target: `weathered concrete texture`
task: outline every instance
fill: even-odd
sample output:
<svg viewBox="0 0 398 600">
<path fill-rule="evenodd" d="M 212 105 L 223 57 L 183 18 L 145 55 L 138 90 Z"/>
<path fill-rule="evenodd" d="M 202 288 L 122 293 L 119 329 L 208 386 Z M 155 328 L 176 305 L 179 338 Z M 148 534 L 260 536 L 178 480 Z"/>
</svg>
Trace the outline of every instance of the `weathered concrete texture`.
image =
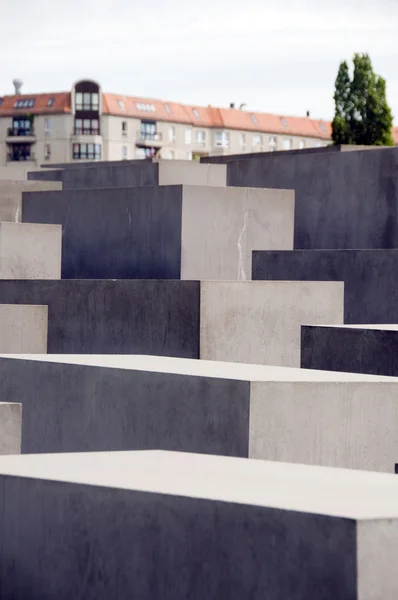
<svg viewBox="0 0 398 600">
<path fill-rule="evenodd" d="M 47 171 L 33 172 L 28 175 L 29 180 L 61 181 L 64 189 L 131 187 L 141 186 L 168 185 L 184 184 L 222 186 L 226 185 L 227 170 L 225 165 L 202 165 L 196 162 L 182 161 L 149 162 L 143 161 L 132 164 L 126 164 L 122 161 L 114 165 L 106 166 L 97 165 L 85 168 L 52 170 Z"/>
<path fill-rule="evenodd" d="M 22 202 L 22 193 L 25 191 L 34 191 L 57 190 L 62 189 L 62 183 L 58 182 L 34 181 L 2 180 L 0 175 L 0 222 L 21 222 Z"/>
<path fill-rule="evenodd" d="M 293 249 L 294 205 L 294 192 L 285 190 L 263 190 L 192 185 L 130 188 L 79 190 L 23 194 L 23 221 L 33 223 L 60 223 L 63 229 L 63 260 L 62 277 L 68 279 L 106 278 L 237 279 L 250 279 L 252 249 Z"/>
<path fill-rule="evenodd" d="M 296 191 L 295 236 L 294 248 L 301 249 L 398 248 L 398 222 L 396 218 L 396 209 L 398 198 L 398 180 L 396 176 L 398 165 L 398 147 L 379 150 L 294 154 L 280 155 L 276 152 L 247 160 L 238 160 L 228 165 L 228 185 L 292 189 Z"/>
<path fill-rule="evenodd" d="M 41 354 L 47 352 L 48 311 L 47 306 L 36 306 L 9 304 L 0 304 L 0 352 L 5 353 L 37 353 Z"/>
<path fill-rule="evenodd" d="M 20 401 L 23 406 L 23 429 L 22 452 L 27 453 L 67 452 L 150 449 L 154 448 L 233 456 L 379 471 L 394 472 L 398 447 L 396 431 L 398 380 L 394 378 L 312 370 L 148 356 L 68 356 L 9 355 L 0 358 L 0 394 L 8 402 Z"/>
<path fill-rule="evenodd" d="M 207 282 L 201 282 L 200 357 L 204 359 L 298 367 L 300 363 L 300 343 L 301 325 L 308 323 L 322 323 L 329 322 L 342 325 L 344 318 L 344 285 L 338 282 L 293 282 L 289 281 L 237 282 Z M 331 321 L 324 321 L 324 315 L 330 315 Z"/>
<path fill-rule="evenodd" d="M 0 402 L 0 455 L 15 454 L 19 454 L 21 451 L 21 438 L 22 416 L 22 405 L 19 403 L 12 403 Z"/>
<path fill-rule="evenodd" d="M 62 227 L 58 225 L 53 225 L 22 223 L 14 223 L 0 222 L 0 279 L 56 279 L 61 277 L 61 261 Z"/>
<path fill-rule="evenodd" d="M 133 597 L 142 600 L 196 600 L 241 599 L 298 600 L 313 598 L 325 600 L 395 600 L 398 593 L 398 577 L 395 558 L 398 545 L 398 481 L 396 476 L 280 464 L 231 458 L 156 452 L 4 457 L 0 458 L 0 526 L 2 533 L 0 552 L 0 596 L 16 600 L 47 599 L 67 600 L 81 596 L 98 600 Z"/>
<path fill-rule="evenodd" d="M 289 252 L 253 252 L 252 265 L 253 263 L 252 276 L 254 280 L 301 280 L 344 281 L 345 299 L 345 320 L 346 324 L 387 323 L 398 323 L 398 304 L 396 300 L 398 293 L 398 250 L 330 250 L 296 251 Z"/>
<path fill-rule="evenodd" d="M 329 369 L 329 370 L 392 376 L 398 376 L 398 325 L 362 325 L 360 326 L 308 326 L 302 327 L 301 342 L 301 366 L 310 369 Z"/>
<path fill-rule="evenodd" d="M 53 353 L 124 354 L 139 353 L 194 358 L 299 366 L 300 344 L 300 325 L 307 323 L 343 323 L 343 284 L 331 282 L 318 283 L 276 282 L 201 282 L 194 281 L 116 280 L 0 281 L 0 303 L 46 303 L 49 308 L 49 329 L 48 352 Z"/>
<path fill-rule="evenodd" d="M 198 358 L 199 348 L 199 316 L 200 286 L 199 282 L 130 280 L 108 281 L 93 280 L 9 281 L 0 281 L 0 302 L 15 304 L 45 304 L 49 306 L 48 343 L 48 353 L 144 353 Z"/>
<path fill-rule="evenodd" d="M 182 208 L 182 236 L 181 279 L 251 280 L 252 253 L 253 249 L 293 249 L 294 223 L 294 192 L 287 190 L 271 190 L 240 188 L 206 188 L 197 186 L 184 188 Z"/>
</svg>

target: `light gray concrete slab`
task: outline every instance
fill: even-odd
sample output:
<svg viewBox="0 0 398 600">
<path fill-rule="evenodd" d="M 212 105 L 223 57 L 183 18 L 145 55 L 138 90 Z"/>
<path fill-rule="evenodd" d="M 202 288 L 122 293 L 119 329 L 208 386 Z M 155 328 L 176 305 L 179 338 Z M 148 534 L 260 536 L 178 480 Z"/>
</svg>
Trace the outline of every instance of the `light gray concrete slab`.
<svg viewBox="0 0 398 600">
<path fill-rule="evenodd" d="M 47 352 L 48 314 L 48 310 L 47 306 L 35 306 L 7 304 L 0 304 L 0 347 L 2 353 L 37 353 L 41 354 Z"/>
<path fill-rule="evenodd" d="M 60 190 L 62 189 L 62 183 L 58 182 L 34 181 L 28 181 L 8 179 L 2 179 L 1 174 L 1 166 L 0 169 L 0 222 L 20 222 L 21 220 L 22 192 L 33 191 Z"/>
<path fill-rule="evenodd" d="M 101 600 L 110 599 L 116 592 L 118 598 L 137 597 L 143 600 L 230 599 L 254 598 L 301 600 L 309 598 L 328 600 L 395 600 L 398 593 L 398 574 L 390 551 L 398 547 L 398 480 L 397 476 L 221 457 L 152 451 L 141 452 L 0 457 L 0 528 L 2 535 L 0 550 L 0 591 L 3 597 L 18 600 L 52 597 L 62 600 L 78 597 L 78 593 Z M 369 555 L 378 549 L 384 550 L 372 562 Z"/>
<path fill-rule="evenodd" d="M 337 324 L 344 322 L 344 284 L 340 282 L 311 282 L 275 281 L 227 282 L 201 281 L 200 358 L 204 359 L 300 367 L 300 346 L 301 326 L 309 321 L 322 323 L 329 322 Z"/>
<path fill-rule="evenodd" d="M 208 186 L 226 186 L 227 174 L 227 165 L 206 165 L 190 161 L 159 161 L 159 185 L 180 185 L 182 184 Z"/>
<path fill-rule="evenodd" d="M 21 438 L 22 416 L 22 405 L 18 403 L 8 403 L 0 402 L 0 455 L 15 454 L 19 454 L 21 450 Z"/>
<path fill-rule="evenodd" d="M 394 473 L 398 452 L 397 424 L 398 420 L 398 378 L 389 377 L 210 361 L 149 356 L 69 355 L 0 355 L 0 396 L 9 402 L 20 401 L 24 409 L 22 451 L 26 453 L 150 449 L 154 448 L 215 454 Z"/>
<path fill-rule="evenodd" d="M 249 188 L 219 188 L 188 185 L 183 190 L 181 240 L 181 279 L 250 280 L 252 271 L 251 259 L 253 250 L 268 249 L 292 249 L 294 234 L 294 190 L 272 190 Z"/>
<path fill-rule="evenodd" d="M 0 279 L 61 279 L 61 261 L 62 225 L 49 225 L 22 223 L 14 223 L 0 222 Z"/>
</svg>

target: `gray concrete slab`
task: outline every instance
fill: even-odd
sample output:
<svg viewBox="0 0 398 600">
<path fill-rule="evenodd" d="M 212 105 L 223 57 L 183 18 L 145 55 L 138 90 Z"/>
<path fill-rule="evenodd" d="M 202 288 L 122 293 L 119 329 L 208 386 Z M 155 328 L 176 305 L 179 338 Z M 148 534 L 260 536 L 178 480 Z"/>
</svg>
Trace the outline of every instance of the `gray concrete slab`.
<svg viewBox="0 0 398 600">
<path fill-rule="evenodd" d="M 100 600 L 135 596 L 143 600 L 230 599 L 288 599 L 321 598 L 325 600 L 395 600 L 398 592 L 398 578 L 395 558 L 398 547 L 398 480 L 395 476 L 182 453 L 137 452 L 6 457 L 0 458 L 0 528 L 3 536 L 0 551 L 0 591 L 2 597 L 18 600 L 56 597 L 60 600 L 75 598 L 80 594 Z"/>
<path fill-rule="evenodd" d="M 19 454 L 21 450 L 21 438 L 22 416 L 22 405 L 19 403 L 10 403 L 0 402 L 0 455 Z"/>
<path fill-rule="evenodd" d="M 300 366 L 300 326 L 307 323 L 343 323 L 343 284 L 336 282 L 257 282 L 142 280 L 100 280 L 0 281 L 0 301 L 10 303 L 46 304 L 49 308 L 48 353 L 149 354 L 194 358 Z"/>
<path fill-rule="evenodd" d="M 28 180 L 61 181 L 64 189 L 130 187 L 151 185 L 178 185 L 182 184 L 222 186 L 226 186 L 227 170 L 225 165 L 206 165 L 190 161 L 162 161 L 158 162 L 142 161 L 135 163 L 126 163 L 122 161 L 116 164 L 91 166 L 86 168 L 53 169 L 46 171 L 37 171 L 28 174 Z"/>
<path fill-rule="evenodd" d="M 259 252 L 253 252 L 252 265 L 252 276 L 254 280 L 297 280 L 344 281 L 345 291 L 345 320 L 346 324 L 375 323 L 398 323 L 398 306 L 396 299 L 398 292 L 398 250 L 393 249 L 377 250 L 306 250 Z"/>
<path fill-rule="evenodd" d="M 5 353 L 47 353 L 48 311 L 47 306 L 36 306 L 9 304 L 0 304 L 0 352 Z"/>
<path fill-rule="evenodd" d="M 286 190 L 262 190 L 192 185 L 130 188 L 78 190 L 23 194 L 22 220 L 29 223 L 59 223 L 63 227 L 62 276 L 67 279 L 108 278 L 148 278 L 245 280 L 251 278 L 251 258 L 253 249 L 293 249 L 294 192 Z"/>
<path fill-rule="evenodd" d="M 339 152 L 294 153 L 283 155 L 276 152 L 249 159 L 237 160 L 228 165 L 228 185 L 291 189 L 296 191 L 295 230 L 294 248 L 299 249 L 363 249 L 398 248 L 398 229 L 396 215 L 398 193 L 397 184 L 398 148 L 389 148 L 361 151 Z"/>
<path fill-rule="evenodd" d="M 300 367 L 300 345 L 301 325 L 311 322 L 316 323 L 328 322 L 322 317 L 330 314 L 332 323 L 344 323 L 344 285 L 338 282 L 301 282 L 281 281 L 223 282 L 201 281 L 200 354 L 201 359 L 278 365 L 296 367 Z"/>
<path fill-rule="evenodd" d="M 34 191 L 57 190 L 62 189 L 62 183 L 58 182 L 36 181 L 24 181 L 5 179 L 1 179 L 1 170 L 0 173 L 0 222 L 21 222 L 22 204 L 22 195 L 23 191 Z"/>
<path fill-rule="evenodd" d="M 392 376 L 398 377 L 398 325 L 365 325 L 339 326 L 302 326 L 301 343 L 301 366 L 310 369 L 323 369 L 327 368 L 334 371 L 342 371 Z"/>
<path fill-rule="evenodd" d="M 61 275 L 61 261 L 62 229 L 61 225 L 56 225 L 0 222 L 0 279 L 59 279 Z"/>
<path fill-rule="evenodd" d="M 0 393 L 3 400 L 21 402 L 23 406 L 22 453 L 81 452 L 124 450 L 163 449 L 369 470 L 394 473 L 398 455 L 397 408 L 398 379 L 388 377 L 233 363 L 148 356 L 50 355 L 0 356 Z"/>
</svg>

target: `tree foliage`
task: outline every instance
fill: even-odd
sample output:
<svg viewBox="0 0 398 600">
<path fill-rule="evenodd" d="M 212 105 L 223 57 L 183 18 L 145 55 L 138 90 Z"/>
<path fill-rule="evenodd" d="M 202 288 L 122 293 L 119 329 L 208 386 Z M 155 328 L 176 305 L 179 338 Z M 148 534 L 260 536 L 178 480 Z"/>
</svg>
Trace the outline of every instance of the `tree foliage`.
<svg viewBox="0 0 398 600">
<path fill-rule="evenodd" d="M 384 79 L 374 73 L 369 54 L 355 54 L 353 61 L 353 75 L 350 79 L 349 67 L 346 61 L 340 64 L 335 84 L 335 114 L 332 124 L 332 139 L 337 144 L 346 144 L 390 146 L 394 145 L 392 134 L 393 116 L 386 97 L 386 83 Z"/>
</svg>

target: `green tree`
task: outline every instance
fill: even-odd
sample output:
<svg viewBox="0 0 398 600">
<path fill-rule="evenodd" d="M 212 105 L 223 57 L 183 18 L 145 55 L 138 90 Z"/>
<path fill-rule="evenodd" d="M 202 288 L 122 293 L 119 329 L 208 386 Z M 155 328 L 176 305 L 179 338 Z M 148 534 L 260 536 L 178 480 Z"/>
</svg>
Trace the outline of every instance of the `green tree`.
<svg viewBox="0 0 398 600">
<path fill-rule="evenodd" d="M 347 61 L 341 62 L 335 84 L 335 114 L 332 124 L 332 139 L 337 144 L 346 144 L 390 146 L 394 145 L 392 134 L 393 117 L 386 98 L 386 83 L 384 79 L 374 73 L 369 54 L 355 54 L 353 61 L 353 76 L 351 80 Z"/>
</svg>

